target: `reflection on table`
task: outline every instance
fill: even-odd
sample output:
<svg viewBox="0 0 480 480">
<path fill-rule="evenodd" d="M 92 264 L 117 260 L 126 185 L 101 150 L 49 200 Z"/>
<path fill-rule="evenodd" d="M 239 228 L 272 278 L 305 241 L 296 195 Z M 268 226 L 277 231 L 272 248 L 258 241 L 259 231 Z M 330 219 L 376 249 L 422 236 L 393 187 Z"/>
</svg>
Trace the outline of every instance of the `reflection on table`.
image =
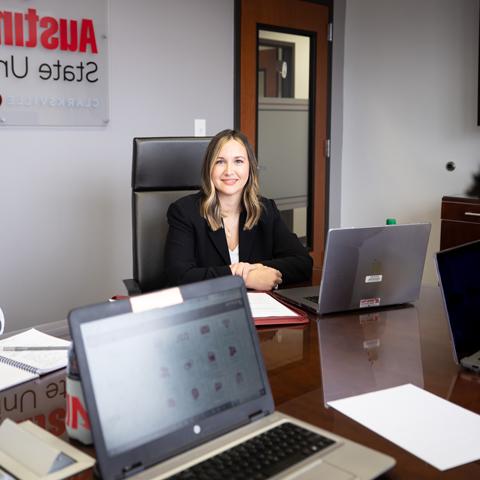
<svg viewBox="0 0 480 480">
<path fill-rule="evenodd" d="M 302 361 L 303 357 L 304 344 L 304 331 L 306 327 L 303 325 L 281 328 L 270 328 L 258 330 L 259 339 L 262 345 L 262 351 L 266 368 L 270 371 L 283 366 L 297 362 Z"/>
<path fill-rule="evenodd" d="M 324 399 L 325 404 L 329 401 L 400 385 L 411 383 L 423 388 L 424 384 L 417 310 L 413 305 L 401 308 L 365 313 L 355 313 L 347 315 L 337 315 L 321 318 L 317 320 Z"/>
<path fill-rule="evenodd" d="M 457 404 L 473 412 L 480 414 L 480 375 L 466 371 L 460 370 L 452 380 L 451 387 L 446 398 L 452 402 Z"/>
</svg>

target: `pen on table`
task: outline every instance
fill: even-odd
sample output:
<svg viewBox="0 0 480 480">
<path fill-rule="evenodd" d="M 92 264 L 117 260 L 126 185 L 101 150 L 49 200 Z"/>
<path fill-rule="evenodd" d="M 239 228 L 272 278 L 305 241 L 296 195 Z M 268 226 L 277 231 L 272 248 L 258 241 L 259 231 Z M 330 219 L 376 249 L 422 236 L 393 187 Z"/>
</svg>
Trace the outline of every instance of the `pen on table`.
<svg viewBox="0 0 480 480">
<path fill-rule="evenodd" d="M 4 346 L 6 347 L 1 347 L 0 350 L 5 351 L 38 351 L 61 350 L 68 350 L 70 346 Z"/>
</svg>

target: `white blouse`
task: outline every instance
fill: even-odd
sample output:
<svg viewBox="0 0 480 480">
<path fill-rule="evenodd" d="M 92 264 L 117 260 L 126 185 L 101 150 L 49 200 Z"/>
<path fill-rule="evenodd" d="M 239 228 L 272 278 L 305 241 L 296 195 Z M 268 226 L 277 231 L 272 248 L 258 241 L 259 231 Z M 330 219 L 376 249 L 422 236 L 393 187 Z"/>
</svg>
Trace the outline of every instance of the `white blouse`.
<svg viewBox="0 0 480 480">
<path fill-rule="evenodd" d="M 237 244 L 237 246 L 234 250 L 230 250 L 229 248 L 229 253 L 231 264 L 238 263 L 239 261 L 239 247 Z"/>
</svg>

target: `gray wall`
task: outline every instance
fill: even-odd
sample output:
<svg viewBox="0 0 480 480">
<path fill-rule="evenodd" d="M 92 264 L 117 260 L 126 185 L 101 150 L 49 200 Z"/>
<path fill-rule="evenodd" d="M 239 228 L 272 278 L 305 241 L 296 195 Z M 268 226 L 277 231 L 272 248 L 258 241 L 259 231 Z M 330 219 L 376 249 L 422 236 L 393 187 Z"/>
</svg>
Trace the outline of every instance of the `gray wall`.
<svg viewBox="0 0 480 480">
<path fill-rule="evenodd" d="M 441 196 L 448 194 L 462 194 L 470 184 L 473 172 L 478 171 L 480 164 L 480 129 L 477 125 L 479 0 L 346 0 L 343 84 L 343 135 L 341 165 L 341 224 L 345 226 L 382 224 L 387 217 L 396 217 L 399 222 L 432 221 L 432 230 L 424 279 L 425 283 L 436 284 L 433 253 L 439 249 Z M 454 172 L 447 172 L 444 165 L 452 160 L 458 165 Z"/>
<path fill-rule="evenodd" d="M 233 125 L 233 77 L 234 0 L 111 0 L 109 6 L 110 124 L 104 128 L 0 127 L 0 305 L 5 312 L 7 331 L 64 318 L 71 307 L 102 301 L 116 293 L 125 293 L 121 279 L 132 276 L 130 182 L 132 138 L 136 136 L 193 135 L 195 118 L 206 118 L 207 136 Z"/>
<path fill-rule="evenodd" d="M 343 80 L 344 58 L 345 20 L 346 0 L 334 0 L 334 5 L 332 59 L 331 115 L 331 130 L 330 134 L 331 142 L 331 157 L 329 161 L 329 195 L 328 218 L 330 227 L 337 227 L 341 226 L 341 189 L 343 134 Z"/>
</svg>

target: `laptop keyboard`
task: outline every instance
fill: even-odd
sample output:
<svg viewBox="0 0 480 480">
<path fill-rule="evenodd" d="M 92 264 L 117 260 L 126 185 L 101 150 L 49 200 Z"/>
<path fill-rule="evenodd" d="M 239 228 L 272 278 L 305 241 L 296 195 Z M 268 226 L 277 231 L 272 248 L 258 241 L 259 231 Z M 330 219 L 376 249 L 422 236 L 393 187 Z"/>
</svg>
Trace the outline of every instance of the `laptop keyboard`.
<svg viewBox="0 0 480 480">
<path fill-rule="evenodd" d="M 306 459 L 310 456 L 322 450 L 335 443 L 333 440 L 288 422 L 271 429 L 215 456 L 173 476 L 169 477 L 170 480 L 202 480 L 229 479 L 238 480 L 243 479 L 254 480 L 267 479 Z"/>
<path fill-rule="evenodd" d="M 303 297 L 307 300 L 314 303 L 318 303 L 319 301 L 319 296 L 317 295 L 315 296 L 313 296 Z"/>
</svg>

